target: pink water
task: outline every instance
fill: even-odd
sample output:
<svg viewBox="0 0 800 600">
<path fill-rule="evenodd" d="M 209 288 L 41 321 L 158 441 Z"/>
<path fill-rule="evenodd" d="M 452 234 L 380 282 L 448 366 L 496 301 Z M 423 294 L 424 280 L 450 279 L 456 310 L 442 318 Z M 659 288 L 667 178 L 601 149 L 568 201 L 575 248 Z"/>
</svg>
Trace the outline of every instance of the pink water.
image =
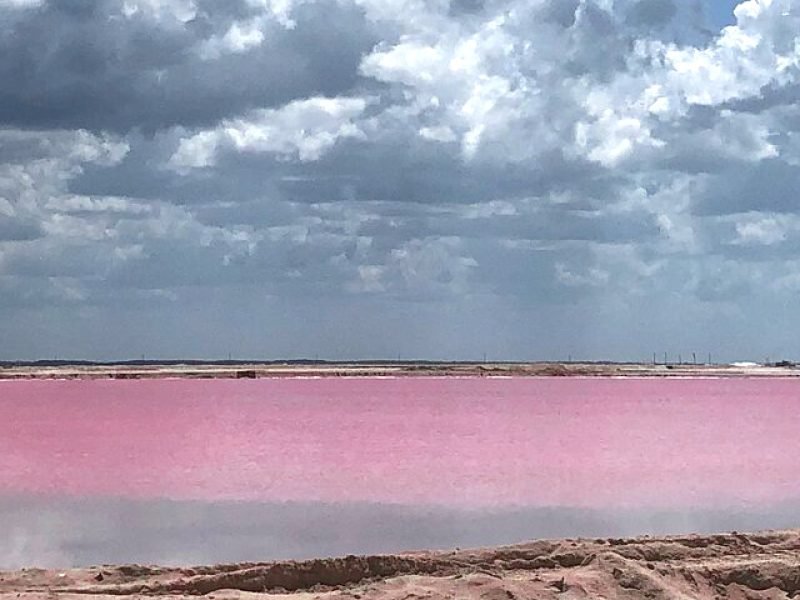
<svg viewBox="0 0 800 600">
<path fill-rule="evenodd" d="M 687 380 L 627 379 L 405 379 L 320 379 L 109 381 L 33 381 L 0 383 L 0 495 L 21 493 L 175 499 L 351 502 L 356 501 L 467 506 L 685 507 L 759 505 L 800 499 L 800 382 L 786 379 Z"/>
</svg>

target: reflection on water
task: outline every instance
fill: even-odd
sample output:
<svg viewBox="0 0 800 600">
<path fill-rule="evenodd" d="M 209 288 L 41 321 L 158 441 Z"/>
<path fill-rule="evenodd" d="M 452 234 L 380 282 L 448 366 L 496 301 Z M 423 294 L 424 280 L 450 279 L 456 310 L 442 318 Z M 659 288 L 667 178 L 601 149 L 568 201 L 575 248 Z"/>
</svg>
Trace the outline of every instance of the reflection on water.
<svg viewBox="0 0 800 600">
<path fill-rule="evenodd" d="M 25 566 L 62 567 L 131 562 L 171 565 L 201 564 L 403 551 L 412 549 L 447 548 L 513 543 L 543 537 L 600 537 L 798 527 L 798 504 L 784 504 L 759 511 L 726 511 L 712 510 L 650 511 L 527 508 L 512 510 L 458 510 L 373 504 L 271 503 L 221 503 L 4 497 L 0 501 L 0 527 L 4 540 L 0 547 L 0 568 L 17 568 Z"/>
</svg>

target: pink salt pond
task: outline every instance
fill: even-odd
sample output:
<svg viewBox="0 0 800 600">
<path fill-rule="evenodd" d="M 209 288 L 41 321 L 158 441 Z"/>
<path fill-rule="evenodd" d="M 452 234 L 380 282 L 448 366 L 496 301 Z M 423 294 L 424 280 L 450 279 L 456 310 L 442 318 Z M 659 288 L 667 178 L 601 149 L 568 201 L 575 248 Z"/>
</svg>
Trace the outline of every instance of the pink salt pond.
<svg viewBox="0 0 800 600">
<path fill-rule="evenodd" d="M 21 495 L 217 501 L 376 503 L 474 508 L 509 507 L 661 508 L 750 507 L 800 500 L 800 382 L 786 379 L 493 379 L 401 378 L 397 379 L 272 379 L 252 380 L 30 381 L 0 382 L 0 495 Z"/>
</svg>

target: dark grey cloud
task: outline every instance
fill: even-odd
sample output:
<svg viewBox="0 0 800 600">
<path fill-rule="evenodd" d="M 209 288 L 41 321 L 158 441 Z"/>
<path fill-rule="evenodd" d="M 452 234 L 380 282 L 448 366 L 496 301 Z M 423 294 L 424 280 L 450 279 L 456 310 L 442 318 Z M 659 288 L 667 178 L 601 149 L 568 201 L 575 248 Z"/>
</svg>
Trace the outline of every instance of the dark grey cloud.
<svg viewBox="0 0 800 600">
<path fill-rule="evenodd" d="M 543 16 L 554 21 L 563 27 L 567 28 L 574 25 L 577 11 L 580 4 L 580 0 L 566 0 L 560 1 L 556 0 L 552 0 L 546 3 L 542 11 Z"/>
<path fill-rule="evenodd" d="M 797 213 L 800 208 L 797 202 L 797 191 L 800 187 L 800 169 L 777 158 L 765 160 L 749 168 L 723 172 L 711 178 L 704 187 L 704 192 L 697 195 L 693 208 L 694 213 L 700 215 L 719 215 L 757 211 Z"/>
<path fill-rule="evenodd" d="M 158 158 L 166 162 L 171 145 L 138 137 L 125 161 L 113 166 L 89 166 L 68 183 L 69 190 L 75 194 L 129 196 L 151 198 L 167 197 L 180 204 L 207 204 L 217 202 L 244 204 L 262 200 L 268 205 L 270 198 L 308 204 L 335 201 L 379 201 L 426 205 L 455 202 L 468 203 L 489 201 L 497 198 L 543 196 L 553 192 L 572 191 L 587 199 L 609 197 L 623 182 L 622 177 L 588 161 L 569 159 L 559 150 L 548 152 L 530 164 L 466 164 L 456 148 L 444 149 L 436 143 L 408 136 L 408 132 L 398 132 L 397 138 L 377 145 L 361 141 L 341 142 L 319 160 L 311 163 L 288 163 L 280 158 L 268 155 L 245 155 L 234 153 L 222 156 L 215 167 L 194 177 L 184 177 L 159 167 Z"/>
<path fill-rule="evenodd" d="M 800 97 L 800 84 L 781 85 L 776 83 L 771 83 L 762 88 L 761 93 L 756 96 L 740 99 L 733 100 L 725 104 L 725 107 L 731 110 L 736 111 L 755 113 L 761 113 L 771 108 L 780 107 L 787 108 L 792 108 L 798 97 Z"/>
<path fill-rule="evenodd" d="M 633 25 L 655 26 L 670 22 L 677 13 L 677 8 L 673 0 L 639 0 L 633 4 L 628 13 L 627 18 Z"/>
<path fill-rule="evenodd" d="M 43 237 L 44 233 L 41 226 L 38 222 L 12 219 L 5 217 L 0 217 L 0 242 L 5 241 L 27 241 L 37 239 Z"/>
<path fill-rule="evenodd" d="M 0 28 L 0 77 L 5 82 L 0 93 L 0 123 L 10 126 L 41 128 L 79 128 L 125 132 L 135 129 L 151 132 L 174 125 L 209 126 L 224 117 L 234 116 L 251 108 L 273 106 L 315 94 L 339 95 L 359 82 L 357 68 L 362 55 L 377 42 L 360 10 L 331 2 L 318 3 L 313 7 L 298 7 L 294 15 L 296 28 L 289 30 L 276 23 L 269 26 L 263 44 L 247 52 L 226 54 L 214 60 L 203 60 L 199 47 L 215 35 L 223 36 L 235 19 L 246 12 L 244 2 L 201 3 L 193 20 L 181 24 L 157 22 L 141 13 L 125 18 L 116 0 L 83 0 L 79 2 L 47 2 L 38 9 L 26 11 L 9 26 Z"/>
<path fill-rule="evenodd" d="M 484 9 L 484 4 L 483 0 L 451 0 L 449 5 L 450 15 L 470 14 L 477 13 Z"/>
</svg>

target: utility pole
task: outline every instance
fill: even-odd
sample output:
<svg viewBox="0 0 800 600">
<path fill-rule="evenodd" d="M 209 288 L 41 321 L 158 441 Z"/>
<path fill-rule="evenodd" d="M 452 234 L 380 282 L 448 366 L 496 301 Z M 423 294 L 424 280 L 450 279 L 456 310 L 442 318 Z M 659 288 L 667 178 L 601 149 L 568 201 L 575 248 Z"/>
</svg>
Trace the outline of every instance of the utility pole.
<svg viewBox="0 0 800 600">
<path fill-rule="evenodd" d="M 667 352 L 664 352 L 664 364 L 667 365 L 668 363 L 668 356 Z"/>
<path fill-rule="evenodd" d="M 657 362 L 656 352 L 653 352 L 653 364 L 654 366 L 658 363 Z"/>
<path fill-rule="evenodd" d="M 697 363 L 696 354 L 694 351 L 692 354 L 693 359 L 693 363 L 696 367 Z"/>
</svg>

